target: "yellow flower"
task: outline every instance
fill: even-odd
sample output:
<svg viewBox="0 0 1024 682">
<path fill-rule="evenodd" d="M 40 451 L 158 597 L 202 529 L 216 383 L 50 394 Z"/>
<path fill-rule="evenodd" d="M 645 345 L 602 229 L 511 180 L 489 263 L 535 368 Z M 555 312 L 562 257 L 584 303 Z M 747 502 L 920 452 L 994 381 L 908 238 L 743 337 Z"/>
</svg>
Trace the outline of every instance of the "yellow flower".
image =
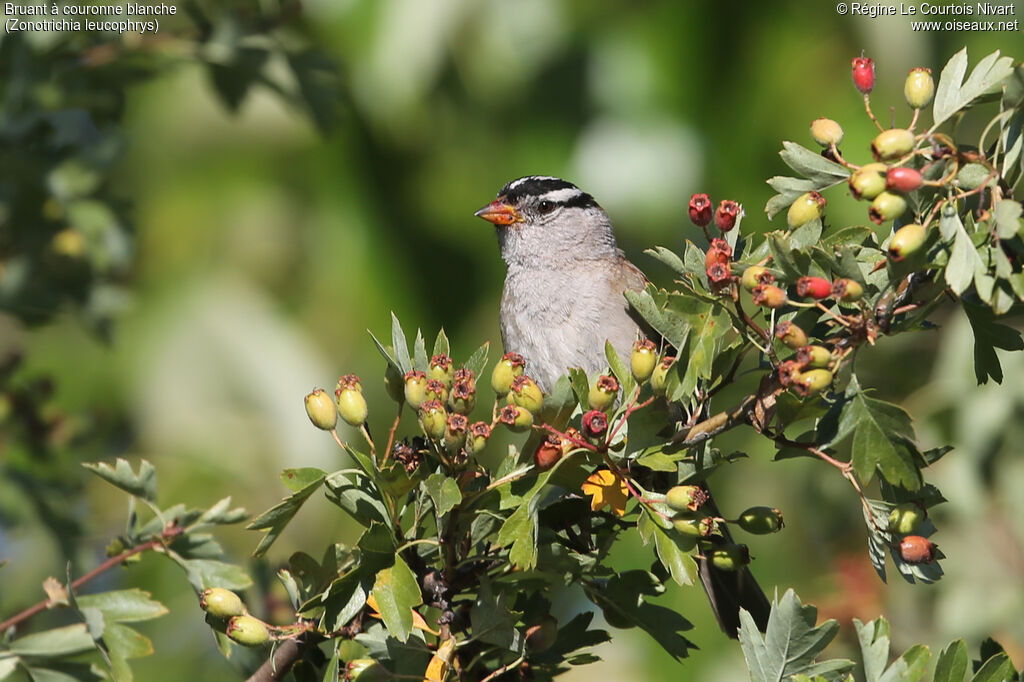
<svg viewBox="0 0 1024 682">
<path fill-rule="evenodd" d="M 607 505 L 617 514 L 621 516 L 625 514 L 625 509 L 628 498 L 628 490 L 624 479 L 616 473 L 606 469 L 602 469 L 593 473 L 582 485 L 583 493 L 592 497 L 591 507 L 595 512 Z"/>
</svg>

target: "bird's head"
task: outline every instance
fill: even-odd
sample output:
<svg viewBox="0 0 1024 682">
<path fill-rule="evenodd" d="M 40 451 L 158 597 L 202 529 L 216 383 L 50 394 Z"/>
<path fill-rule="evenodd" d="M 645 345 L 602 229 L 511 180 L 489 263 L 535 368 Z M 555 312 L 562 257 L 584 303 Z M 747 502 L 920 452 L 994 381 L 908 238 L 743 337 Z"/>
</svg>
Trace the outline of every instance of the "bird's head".
<svg viewBox="0 0 1024 682">
<path fill-rule="evenodd" d="M 496 225 L 502 257 L 509 266 L 546 267 L 558 267 L 568 262 L 611 257 L 618 252 L 612 227 L 607 215 L 590 194 L 586 193 L 570 182 L 551 176 L 527 176 L 509 182 L 499 191 L 496 199 L 474 214 Z"/>
</svg>

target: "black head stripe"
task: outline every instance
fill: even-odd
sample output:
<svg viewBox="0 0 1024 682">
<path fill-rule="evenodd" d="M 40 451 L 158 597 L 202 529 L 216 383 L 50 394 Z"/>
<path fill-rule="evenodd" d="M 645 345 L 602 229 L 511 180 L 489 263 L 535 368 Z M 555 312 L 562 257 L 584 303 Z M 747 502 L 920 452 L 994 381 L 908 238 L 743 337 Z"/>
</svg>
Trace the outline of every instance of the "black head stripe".
<svg viewBox="0 0 1024 682">
<path fill-rule="evenodd" d="M 557 204 L 570 207 L 588 207 L 597 205 L 592 196 L 582 191 L 575 185 L 569 182 L 553 176 L 527 176 L 510 182 L 504 186 L 498 195 L 503 196 L 514 203 L 526 197 L 539 197 L 554 200 Z M 550 193 L 552 197 L 544 197 Z"/>
</svg>

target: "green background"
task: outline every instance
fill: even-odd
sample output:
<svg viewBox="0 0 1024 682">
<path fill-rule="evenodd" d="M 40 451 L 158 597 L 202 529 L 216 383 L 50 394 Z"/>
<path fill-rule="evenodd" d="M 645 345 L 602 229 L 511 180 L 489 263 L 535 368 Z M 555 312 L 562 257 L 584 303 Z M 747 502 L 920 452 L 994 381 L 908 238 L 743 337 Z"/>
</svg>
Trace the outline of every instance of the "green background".
<svg viewBox="0 0 1024 682">
<path fill-rule="evenodd" d="M 840 17 L 833 3 L 711 3 L 520 0 L 323 0 L 306 2 L 302 19 L 316 46 L 336 58 L 341 74 L 338 111 L 328 134 L 267 88 L 255 86 L 234 114 L 223 104 L 202 65 L 186 56 L 160 76 L 128 91 L 125 121 L 126 154 L 115 175 L 114 192 L 131 205 L 135 254 L 130 293 L 108 345 L 84 329 L 72 308 L 47 325 L 30 329 L 0 317 L 0 334 L 28 350 L 30 370 L 56 375 L 56 408 L 125 416 L 124 453 L 152 460 L 160 472 L 162 500 L 202 505 L 226 495 L 256 513 L 286 494 L 275 473 L 286 466 L 338 467 L 343 460 L 331 438 L 308 425 L 301 396 L 349 371 L 363 376 L 376 429 L 385 429 L 393 409 L 377 379 L 384 367 L 365 330 L 386 336 L 394 310 L 408 330 L 446 328 L 457 356 L 464 358 L 485 339 L 498 346 L 497 308 L 504 272 L 491 225 L 472 216 L 508 180 L 531 173 L 564 176 L 593 194 L 612 216 L 622 248 L 656 281 L 668 276 L 642 249 L 702 239 L 686 218 L 685 203 L 694 191 L 743 203 L 745 231 L 773 229 L 761 209 L 772 193 L 763 180 L 787 171 L 776 154 L 785 139 L 812 146 L 807 126 L 821 115 L 844 125 L 846 157 L 864 163 L 873 129 L 849 75 L 850 59 L 865 50 L 879 68 L 873 103 L 879 119 L 907 125 L 902 79 L 913 66 L 940 67 L 965 44 L 973 62 L 999 48 L 1020 59 L 1021 32 L 911 32 L 908 17 Z M 834 655 L 851 655 L 855 639 L 849 618 L 890 617 L 898 651 L 920 641 L 938 647 L 954 637 L 997 636 L 1019 666 L 1024 665 L 1024 501 L 1024 460 L 1020 455 L 1024 358 L 1003 354 L 1005 384 L 974 388 L 970 330 L 960 312 L 940 314 L 941 331 L 884 338 L 857 361 L 863 383 L 910 409 L 923 447 L 952 443 L 957 449 L 926 474 L 952 501 L 935 512 L 947 577 L 935 586 L 882 585 L 870 567 L 858 499 L 834 471 L 809 460 L 770 461 L 774 452 L 739 430 L 719 444 L 751 455 L 716 478 L 716 491 L 726 515 L 753 503 L 781 507 L 788 525 L 780 535 L 750 539 L 755 572 L 768 591 L 795 587 L 803 599 L 845 623 Z M 614 642 L 596 649 L 604 661 L 574 671 L 565 679 L 745 680 L 739 648 L 718 633 L 699 589 L 673 589 L 660 602 L 680 609 L 696 626 L 691 637 L 702 649 L 680 668 L 642 632 L 613 630 Z M 139 585 L 170 605 L 171 615 L 139 627 L 155 640 L 157 653 L 136 663 L 137 679 L 226 679 L 234 674 L 216 651 L 197 604 L 177 569 L 152 556 L 104 585 Z M 29 514 L 0 533 L 2 615 L 21 607 L 45 577 L 66 571 L 58 546 Z M 88 570 L 123 523 L 124 497 L 92 479 L 78 508 L 88 530 L 74 572 Z M 317 556 L 326 542 L 351 539 L 353 531 L 323 500 L 314 499 L 270 552 L 271 568 L 299 548 Z M 826 193 L 831 224 L 865 224 L 867 211 L 842 186 Z M 232 559 L 244 562 L 259 537 L 232 528 L 220 536 Z M 615 556 L 621 566 L 648 567 L 650 552 L 630 538 Z M 174 50 L 179 37 L 171 20 L 161 29 L 158 49 Z M 563 612 L 585 606 L 567 599 Z"/>
</svg>

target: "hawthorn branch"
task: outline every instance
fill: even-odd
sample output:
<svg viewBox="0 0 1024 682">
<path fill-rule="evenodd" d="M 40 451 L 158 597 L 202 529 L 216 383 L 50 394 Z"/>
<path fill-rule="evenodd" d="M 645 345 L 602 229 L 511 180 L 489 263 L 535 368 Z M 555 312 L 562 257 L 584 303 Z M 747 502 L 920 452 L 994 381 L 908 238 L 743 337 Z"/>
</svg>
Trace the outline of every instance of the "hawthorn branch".
<svg viewBox="0 0 1024 682">
<path fill-rule="evenodd" d="M 320 641 L 321 637 L 308 632 L 298 637 L 286 640 L 274 649 L 272 656 L 265 661 L 247 680 L 247 682 L 273 682 L 284 679 L 294 665 L 305 653 L 309 646 L 314 645 Z"/>
<path fill-rule="evenodd" d="M 167 540 L 182 534 L 183 530 L 177 526 L 169 526 L 163 530 L 159 537 L 141 544 L 108 559 L 71 583 L 71 591 L 75 592 L 82 586 L 111 568 L 120 564 L 131 557 L 144 552 L 157 549 L 165 546 Z M 53 605 L 51 599 L 45 599 L 0 623 L 0 632 L 4 632 L 10 628 L 18 625 Z"/>
</svg>

